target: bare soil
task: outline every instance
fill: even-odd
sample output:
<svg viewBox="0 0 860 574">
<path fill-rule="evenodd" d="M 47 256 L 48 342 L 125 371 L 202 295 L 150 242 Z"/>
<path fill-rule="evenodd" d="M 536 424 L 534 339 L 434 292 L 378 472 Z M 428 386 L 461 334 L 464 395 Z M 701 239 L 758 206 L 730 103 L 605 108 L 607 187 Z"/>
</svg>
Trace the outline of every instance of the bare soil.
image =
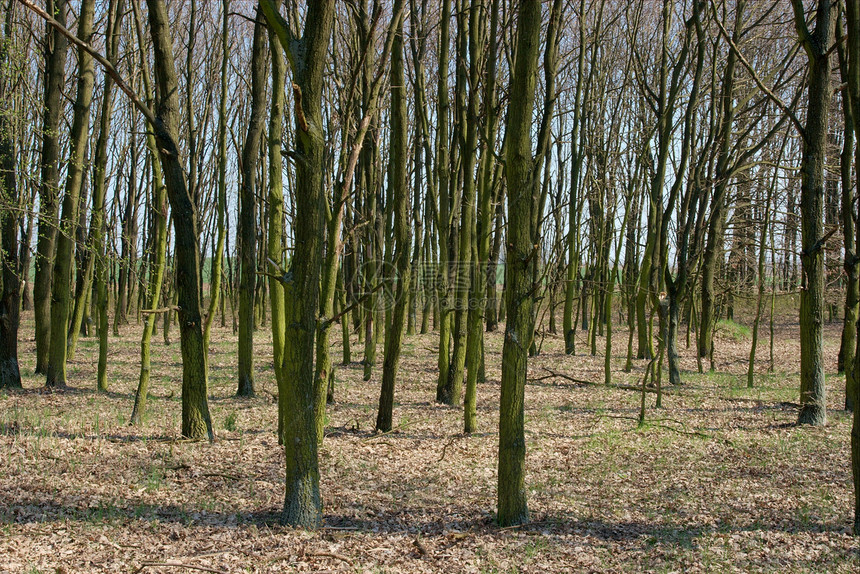
<svg viewBox="0 0 860 574">
<path fill-rule="evenodd" d="M 230 329 L 215 328 L 211 353 L 211 411 L 218 438 L 213 444 L 180 440 L 180 365 L 178 340 L 165 347 L 160 332 L 154 337 L 152 394 L 144 426 L 127 426 L 138 376 L 140 326 L 130 325 L 110 341 L 109 394 L 95 393 L 97 341 L 83 338 L 70 369 L 73 388 L 60 392 L 45 392 L 43 378 L 32 375 L 35 360 L 31 314 L 25 317 L 20 348 L 25 391 L 0 393 L 0 572 L 523 572 L 860 572 L 858 541 L 850 535 L 853 507 L 849 444 L 850 418 L 843 410 L 844 378 L 835 373 L 841 323 L 826 325 L 829 423 L 825 428 L 796 428 L 799 358 L 797 319 L 777 325 L 774 370 L 770 374 L 767 329 L 761 337 L 755 389 L 745 388 L 749 335 L 726 327 L 718 333 L 715 374 L 698 374 L 694 351 L 681 343 L 684 385 L 666 390 L 662 409 L 654 409 L 655 394 L 648 394 L 648 425 L 637 430 L 638 392 L 547 377 L 546 369 L 602 384 L 604 338 L 598 338 L 598 356 L 565 356 L 561 337 L 547 334 L 539 356 L 529 361 L 531 381 L 526 390 L 527 485 L 532 524 L 502 530 L 494 524 L 498 408 L 502 334 L 487 336 L 487 382 L 478 388 L 479 434 L 462 435 L 462 409 L 435 405 L 437 335 L 433 333 L 407 337 L 396 392 L 395 431 L 381 436 L 373 433 L 381 372 L 381 359 L 371 381 L 362 383 L 360 363 L 337 368 L 336 404 L 330 406 L 320 461 L 326 527 L 314 533 L 284 528 L 277 523 L 283 496 L 284 453 L 277 445 L 275 391 L 268 326 L 256 333 L 256 399 L 235 399 L 235 337 Z M 638 384 L 646 361 L 635 361 L 634 373 L 622 373 L 628 333 L 616 325 L 614 337 L 614 383 Z M 340 333 L 333 334 L 334 360 L 340 360 Z M 589 351 L 582 332 L 577 351 Z M 362 358 L 354 338 L 354 357 Z"/>
</svg>

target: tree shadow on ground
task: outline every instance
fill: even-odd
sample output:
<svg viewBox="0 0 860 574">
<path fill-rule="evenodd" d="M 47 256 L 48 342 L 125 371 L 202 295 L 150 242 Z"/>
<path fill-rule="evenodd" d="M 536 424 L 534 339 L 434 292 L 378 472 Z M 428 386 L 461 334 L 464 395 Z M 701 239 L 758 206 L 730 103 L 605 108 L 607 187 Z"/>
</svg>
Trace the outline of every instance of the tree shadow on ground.
<svg viewBox="0 0 860 574">
<path fill-rule="evenodd" d="M 713 524 L 594 520 L 570 513 L 534 514 L 531 522 L 521 526 L 502 528 L 497 525 L 493 514 L 459 506 L 446 507 L 420 507 L 408 506 L 384 510 L 366 518 L 333 513 L 325 514 L 321 531 L 340 531 L 364 535 L 405 535 L 428 539 L 444 539 L 451 546 L 471 536 L 485 536 L 513 540 L 525 536 L 535 536 L 560 545 L 569 545 L 572 538 L 582 538 L 585 544 L 647 552 L 656 547 L 696 550 L 703 548 L 702 541 L 710 536 L 724 534 L 847 532 L 849 525 L 818 520 L 790 519 L 779 524 L 752 522 L 744 524 L 731 524 L 719 522 Z M 215 511 L 193 505 L 153 504 L 134 497 L 91 505 L 66 504 L 49 498 L 24 497 L 12 503 L 0 499 L 0 525 L 67 523 L 71 521 L 94 525 L 103 525 L 168 523 L 189 527 L 207 526 L 216 528 L 237 529 L 253 526 L 277 530 L 285 528 L 281 523 L 281 509 L 277 507 L 253 510 Z M 859 558 L 858 549 L 831 549 L 845 559 Z"/>
</svg>

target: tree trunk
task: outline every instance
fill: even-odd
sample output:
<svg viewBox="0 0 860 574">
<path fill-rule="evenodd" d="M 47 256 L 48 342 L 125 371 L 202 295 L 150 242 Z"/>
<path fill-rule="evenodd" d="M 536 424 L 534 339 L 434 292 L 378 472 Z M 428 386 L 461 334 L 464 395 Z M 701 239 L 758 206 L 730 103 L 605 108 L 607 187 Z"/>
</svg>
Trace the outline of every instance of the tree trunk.
<svg viewBox="0 0 860 574">
<path fill-rule="evenodd" d="M 151 340 L 157 315 L 155 311 L 161 300 L 161 292 L 166 264 L 168 201 L 161 166 L 158 160 L 158 147 L 151 127 L 148 123 L 146 142 L 152 161 L 153 208 L 150 213 L 154 219 L 152 252 L 155 260 L 150 272 L 148 291 L 150 296 L 147 306 L 151 312 L 146 315 L 140 344 L 141 360 L 138 385 L 135 395 L 135 401 L 130 419 L 130 424 L 137 425 L 141 424 L 146 408 L 151 370 Z M 141 67 L 145 93 L 150 107 L 154 99 L 153 92 L 148 70 L 142 59 Z M 133 7 L 138 42 L 143 46 L 143 36 L 139 10 L 135 0 Z M 169 316 L 172 311 L 168 310 L 164 313 Z"/>
<path fill-rule="evenodd" d="M 57 226 L 57 197 L 59 185 L 60 119 L 63 114 L 62 93 L 65 82 L 65 71 L 68 42 L 67 38 L 49 25 L 46 37 L 46 62 L 41 161 L 41 185 L 39 189 L 39 212 L 33 298 L 36 348 L 36 374 L 48 374 L 51 322 L 51 291 L 55 242 Z M 48 0 L 47 10 L 60 25 L 66 26 L 67 0 Z"/>
<path fill-rule="evenodd" d="M 728 55 L 719 98 L 721 110 L 718 138 L 718 154 L 707 241 L 704 253 L 702 272 L 702 306 L 699 326 L 698 349 L 699 357 L 704 358 L 713 355 L 713 334 L 716 321 L 715 313 L 716 309 L 715 275 L 721 263 L 723 254 L 725 194 L 731 175 L 731 171 L 729 166 L 735 109 L 734 93 L 737 56 L 733 49 Z M 744 1 L 739 1 L 736 7 L 733 41 L 736 46 L 742 34 Z"/>
<path fill-rule="evenodd" d="M 265 28 L 262 18 L 258 16 L 254 28 L 251 67 L 251 109 L 247 134 L 242 155 L 242 184 L 240 190 L 240 207 L 238 236 L 240 268 L 239 304 L 238 363 L 238 383 L 237 396 L 246 397 L 254 396 L 253 352 L 254 311 L 257 265 L 256 243 L 257 237 L 256 214 L 257 166 L 265 118 L 266 80 Z"/>
<path fill-rule="evenodd" d="M 269 136 L 269 177 L 268 200 L 269 205 L 267 242 L 269 282 L 269 290 L 274 371 L 279 391 L 278 424 L 278 441 L 282 445 L 285 431 L 285 420 L 289 413 L 289 406 L 285 404 L 286 396 L 281 390 L 284 386 L 282 369 L 285 334 L 285 289 L 283 284 L 275 278 L 283 262 L 283 244 L 284 212 L 282 146 L 285 92 L 286 64 L 283 50 L 278 40 L 270 29 L 269 38 L 272 63 L 272 82 L 273 90 L 270 111 L 268 132 Z"/>
<path fill-rule="evenodd" d="M 84 157 L 86 152 L 94 79 L 94 70 L 92 57 L 85 49 L 79 49 L 78 54 L 79 65 L 77 91 L 71 135 L 71 154 L 59 228 L 57 238 L 53 272 L 51 312 L 51 326 L 48 369 L 46 375 L 46 385 L 50 387 L 65 387 L 67 382 L 66 366 L 68 333 L 67 327 L 71 304 L 70 287 L 72 280 L 72 266 L 79 197 L 84 177 Z M 89 44 L 93 33 L 94 0 L 83 0 L 79 17 L 78 38 Z"/>
<path fill-rule="evenodd" d="M 0 246 L 2 250 L 2 291 L 0 295 L 0 389 L 22 388 L 18 357 L 18 334 L 20 315 L 20 272 L 18 246 L 18 217 L 14 209 L 3 210 L 0 214 Z M 2 175 L 0 182 L 0 198 L 6 206 L 18 206 L 19 198 L 16 175 L 15 141 L 19 134 L 12 112 L 10 86 L 14 84 L 14 67 L 10 65 L 10 48 L 13 44 L 13 5 L 7 8 L 4 25 L 4 33 L 0 43 L 0 168 Z"/>
<path fill-rule="evenodd" d="M 526 523 L 529 517 L 525 487 L 524 391 L 527 372 L 527 351 L 533 336 L 534 283 L 538 258 L 534 252 L 532 222 L 537 205 L 534 165 L 531 147 L 532 110 L 534 106 L 538 49 L 540 43 L 541 7 L 539 2 L 522 2 L 519 6 L 516 61 L 512 77 L 507 132 L 507 152 L 505 169 L 508 186 L 508 211 L 509 215 L 505 295 L 507 310 L 507 324 L 503 348 L 500 408 L 497 518 L 501 527 Z"/>
<path fill-rule="evenodd" d="M 261 0 L 260 6 L 270 27 L 277 35 L 293 69 L 296 124 L 295 136 L 296 174 L 295 201 L 295 252 L 290 265 L 290 271 L 284 276 L 285 306 L 282 324 L 286 327 L 281 364 L 275 367 L 281 370 L 279 394 L 279 415 L 291 423 L 283 425 L 283 443 L 287 460 L 285 502 L 281 520 L 284 524 L 305 528 L 318 528 L 322 521 L 320 496 L 317 439 L 314 418 L 314 338 L 319 309 L 320 270 L 322 266 L 322 201 L 325 142 L 322 126 L 322 108 L 323 73 L 333 22 L 334 0 L 322 0 L 309 5 L 303 34 L 299 41 L 279 12 L 273 0 Z"/>
<path fill-rule="evenodd" d="M 851 110 L 860 110 L 860 0 L 847 0 L 846 4 L 848 48 L 848 91 L 851 96 Z M 851 434 L 851 455 L 854 492 L 854 534 L 860 537 L 860 409 L 855 406 Z M 853 368 L 855 381 L 860 381 L 860 360 L 855 359 Z M 860 141 L 860 126 L 855 115 L 853 124 L 855 139 Z M 860 400 L 860 385 L 855 384 L 853 401 L 856 406 Z M 855 166 L 860 165 L 860 145 L 855 150 Z M 855 357 L 860 357 L 860 332 L 856 338 L 858 347 L 855 351 Z M 856 241 L 860 242 L 860 226 L 858 226 Z M 860 171 L 856 176 L 860 183 Z M 860 329 L 860 323 L 855 327 Z"/>
<path fill-rule="evenodd" d="M 227 105 L 228 91 L 227 70 L 230 52 L 229 31 L 229 0 L 222 0 L 222 24 L 220 82 L 219 115 L 217 147 L 218 159 L 218 180 L 216 206 L 217 234 L 210 267 L 210 299 L 203 327 L 203 337 L 208 366 L 208 355 L 211 329 L 219 303 L 222 309 L 222 323 L 224 320 L 224 298 L 226 298 L 226 290 L 223 285 L 223 259 L 227 232 L 226 215 L 227 192 L 226 185 L 227 153 L 226 149 L 227 129 Z M 255 23 L 255 38 L 257 25 Z"/>
<path fill-rule="evenodd" d="M 396 0 L 393 7 L 396 30 L 391 55 L 391 143 L 389 162 L 389 184 L 392 188 L 394 221 L 394 265 L 396 272 L 396 288 L 393 314 L 390 328 L 386 332 L 381 391 L 375 429 L 382 432 L 392 431 L 394 391 L 408 302 L 408 291 L 410 283 L 410 209 L 406 167 L 408 131 L 404 73 L 403 16 L 404 0 Z"/>
<path fill-rule="evenodd" d="M 856 343 L 856 327 L 860 305 L 860 268 L 858 268 L 854 215 L 854 192 L 852 182 L 852 162 L 855 151 L 854 125 L 855 118 L 849 90 L 843 90 L 841 96 L 841 100 L 844 120 L 843 145 L 840 157 L 841 214 L 844 243 L 844 253 L 843 266 L 846 276 L 846 282 L 843 325 L 840 350 L 837 363 L 839 372 L 844 373 L 846 378 L 845 397 L 845 409 L 850 411 L 854 409 L 853 398 L 857 383 L 854 366 Z M 845 45 L 839 41 L 837 48 L 842 83 L 848 84 L 851 80 Z M 840 10 L 837 23 L 837 29 L 842 31 L 842 14 Z"/>
<path fill-rule="evenodd" d="M 451 317 L 450 313 L 449 272 L 450 267 L 449 246 L 451 223 L 449 191 L 450 187 L 449 122 L 449 111 L 450 107 L 447 81 L 449 62 L 449 40 L 451 9 L 451 0 L 442 0 L 438 53 L 437 114 L 437 137 L 436 172 L 438 203 L 438 219 L 437 223 L 439 256 L 438 287 L 437 293 L 439 312 L 439 346 L 437 368 L 438 372 L 436 401 L 445 404 L 455 404 L 455 399 L 448 385 L 450 361 Z"/>
<path fill-rule="evenodd" d="M 799 424 L 826 425 L 826 401 L 823 357 L 824 267 L 823 225 L 824 175 L 826 156 L 830 94 L 830 63 L 829 52 L 833 31 L 831 19 L 834 8 L 829 0 L 819 0 L 814 33 L 810 34 L 806 27 L 803 5 L 800 0 L 793 0 L 796 28 L 809 58 L 808 105 L 806 123 L 802 137 L 803 143 L 801 163 L 801 258 L 803 277 L 800 300 L 801 362 L 801 379 Z"/>
<path fill-rule="evenodd" d="M 214 438 L 208 404 L 207 378 L 201 319 L 199 225 L 196 209 L 186 184 L 185 173 L 179 156 L 178 141 L 179 110 L 178 85 L 167 13 L 163 0 L 147 0 L 154 53 L 155 73 L 158 94 L 155 131 L 168 196 L 173 213 L 175 261 L 175 273 L 183 370 L 182 389 L 182 436 L 195 439 Z"/>
<path fill-rule="evenodd" d="M 472 239 L 472 249 L 475 262 L 472 271 L 472 286 L 469 304 L 469 329 L 467 345 L 467 358 L 468 368 L 464 406 L 464 433 L 477 432 L 477 386 L 484 368 L 484 330 L 489 290 L 495 288 L 495 276 L 491 281 L 488 269 L 493 267 L 490 263 L 490 249 L 491 225 L 494 212 L 493 205 L 493 187 L 494 157 L 489 149 L 483 149 L 478 171 L 477 206 L 477 217 Z M 494 0 L 491 6 L 489 31 L 483 31 L 483 19 L 479 6 L 472 5 L 470 41 L 470 85 L 477 86 L 480 71 L 476 64 L 484 59 L 479 47 L 483 44 L 484 36 L 489 36 L 486 79 L 484 87 L 484 107 L 486 114 L 483 137 L 483 146 L 491 148 L 495 143 L 498 127 L 496 108 L 497 46 L 499 10 L 499 0 Z M 470 113 L 477 113 L 477 94 L 475 94 L 474 108 L 470 97 Z"/>
</svg>

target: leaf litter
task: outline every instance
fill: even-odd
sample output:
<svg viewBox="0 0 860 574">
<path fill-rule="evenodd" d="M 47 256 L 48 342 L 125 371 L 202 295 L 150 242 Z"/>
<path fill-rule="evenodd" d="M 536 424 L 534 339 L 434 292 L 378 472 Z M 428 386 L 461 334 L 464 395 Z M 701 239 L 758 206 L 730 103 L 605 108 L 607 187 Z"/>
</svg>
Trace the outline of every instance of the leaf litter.
<svg viewBox="0 0 860 574">
<path fill-rule="evenodd" d="M 565 356 L 561 337 L 546 335 L 541 355 L 530 359 L 526 394 L 527 490 L 532 522 L 517 528 L 499 528 L 494 523 L 501 333 L 486 334 L 486 382 L 478 386 L 478 433 L 462 434 L 462 409 L 434 404 L 436 334 L 407 337 L 396 390 L 395 430 L 382 436 L 373 434 L 382 361 L 369 382 L 362 382 L 360 363 L 337 367 L 336 403 L 329 405 L 326 437 L 319 453 L 325 526 L 315 533 L 285 528 L 278 523 L 283 496 L 284 455 L 277 443 L 270 335 L 265 327 L 256 332 L 256 399 L 235 399 L 235 339 L 230 330 L 214 327 L 210 355 L 210 406 L 218 440 L 212 444 L 180 439 L 179 346 L 154 339 L 150 409 L 141 428 L 127 426 L 137 380 L 139 327 L 127 326 L 111 341 L 110 394 L 95 394 L 96 341 L 82 338 L 76 359 L 69 364 L 73 389 L 45 392 L 42 377 L 33 376 L 32 316 L 26 315 L 19 348 L 25 391 L 0 395 L 0 572 L 715 572 L 858 572 L 860 551 L 850 532 L 853 507 L 849 443 L 851 419 L 842 409 L 845 377 L 835 375 L 840 329 L 836 322 L 825 327 L 829 420 L 826 428 L 795 428 L 799 348 L 797 323 L 778 324 L 774 373 L 767 373 L 767 358 L 759 360 L 755 389 L 746 389 L 747 341 L 718 335 L 716 374 L 697 374 L 694 351 L 680 342 L 683 386 L 668 391 L 659 410 L 649 393 L 646 426 L 637 430 L 639 395 L 627 389 L 577 383 L 570 379 L 603 383 L 603 356 Z M 616 328 L 613 382 L 636 386 L 647 364 L 636 360 L 632 374 L 623 373 L 626 332 Z M 766 337 L 757 356 L 767 357 Z M 334 361 L 340 359 L 340 344 L 333 346 Z"/>
</svg>

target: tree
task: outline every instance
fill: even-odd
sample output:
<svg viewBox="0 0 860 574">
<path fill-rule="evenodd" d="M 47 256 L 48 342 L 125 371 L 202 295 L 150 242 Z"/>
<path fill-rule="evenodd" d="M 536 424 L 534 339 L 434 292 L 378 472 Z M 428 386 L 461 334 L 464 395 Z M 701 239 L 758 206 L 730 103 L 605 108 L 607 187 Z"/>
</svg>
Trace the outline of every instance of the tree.
<svg viewBox="0 0 860 574">
<path fill-rule="evenodd" d="M 459 160 L 459 177 L 462 181 L 461 195 L 459 200 L 460 224 L 457 234 L 456 259 L 453 271 L 455 279 L 454 289 L 453 348 L 445 390 L 450 400 L 449 404 L 459 404 L 464 379 L 468 338 L 469 295 L 473 276 L 470 269 L 474 263 L 472 253 L 476 184 L 475 169 L 477 161 L 478 112 L 479 98 L 478 81 L 482 55 L 477 48 L 483 46 L 482 34 L 479 25 L 484 19 L 479 17 L 480 2 L 472 2 L 469 10 L 464 1 L 457 10 L 457 21 L 456 56 L 457 66 L 455 92 L 455 139 Z M 471 370 L 478 365 L 469 365 Z"/>
<path fill-rule="evenodd" d="M 856 235 L 854 220 L 854 205 L 855 195 L 852 177 L 853 158 L 855 151 L 854 124 L 854 111 L 851 104 L 850 89 L 844 89 L 841 94 L 843 117 L 843 145 L 840 157 L 841 217 L 844 242 L 843 268 L 847 276 L 844 309 L 844 318 L 840 349 L 837 362 L 838 370 L 844 373 L 846 378 L 845 397 L 845 410 L 853 410 L 853 400 L 854 390 L 857 384 L 854 371 L 854 366 L 856 343 L 856 327 L 860 305 L 860 269 L 858 265 Z M 851 82 L 847 50 L 844 42 L 837 42 L 837 50 L 841 81 L 847 85 Z M 837 30 L 842 34 L 843 26 L 843 10 L 840 10 L 837 19 Z"/>
<path fill-rule="evenodd" d="M 464 432 L 471 433 L 477 431 L 477 385 L 484 366 L 484 334 L 483 327 L 488 309 L 488 291 L 495 288 L 495 268 L 489 264 L 491 227 L 494 208 L 494 172 L 496 166 L 493 155 L 488 148 L 482 150 L 477 176 L 477 208 L 475 228 L 472 239 L 473 259 L 469 312 L 469 328 L 466 359 L 469 366 L 464 401 Z M 490 10 L 490 26 L 487 34 L 478 34 L 480 13 L 474 8 L 471 26 L 477 29 L 470 33 L 470 50 L 472 66 L 476 67 L 483 35 L 489 35 L 488 56 L 483 58 L 486 68 L 483 99 L 485 112 L 482 147 L 487 148 L 495 145 L 499 125 L 496 98 L 499 0 L 493 0 Z M 478 77 L 478 70 L 469 73 Z M 473 86 L 478 83 L 469 79 Z"/>
<path fill-rule="evenodd" d="M 376 426 L 377 431 L 387 432 L 392 429 L 392 417 L 395 381 L 397 376 L 402 337 L 404 332 L 410 282 L 410 209 L 406 167 L 408 133 L 404 69 L 403 11 L 405 0 L 396 0 L 394 6 L 396 32 L 394 36 L 391 52 L 391 149 L 389 161 L 389 184 L 392 188 L 394 219 L 394 266 L 396 273 L 395 301 L 391 324 L 385 335 L 382 382 Z"/>
<path fill-rule="evenodd" d="M 316 428 L 314 418 L 314 338 L 319 308 L 319 285 L 322 256 L 321 250 L 323 169 L 325 143 L 322 122 L 322 101 L 323 73 L 333 22 L 334 0 L 322 0 L 309 5 L 303 34 L 299 36 L 280 14 L 274 0 L 260 0 L 260 8 L 284 50 L 292 72 L 296 127 L 293 157 L 296 163 L 296 188 L 295 251 L 288 271 L 283 278 L 285 297 L 284 316 L 277 321 L 285 327 L 281 364 L 274 367 L 281 370 L 279 381 L 279 416 L 290 417 L 289 424 L 284 423 L 281 437 L 286 453 L 286 485 L 285 502 L 281 520 L 284 524 L 306 528 L 317 528 L 321 523 L 321 508 Z"/>
<path fill-rule="evenodd" d="M 733 49 L 727 57 L 719 99 L 720 105 L 720 120 L 717 137 L 718 152 L 715 188 L 712 196 L 707 241 L 705 248 L 702 268 L 701 291 L 702 306 L 698 344 L 698 355 L 703 358 L 711 355 L 713 348 L 713 334 L 715 322 L 716 290 L 714 282 L 719 262 L 722 257 L 724 230 L 725 193 L 732 173 L 730 165 L 731 158 L 732 130 L 736 109 L 734 98 L 735 84 L 735 70 L 737 63 L 737 53 Z M 742 0 L 735 6 L 735 22 L 732 34 L 733 42 L 739 41 L 743 27 L 743 13 L 746 2 Z"/>
<path fill-rule="evenodd" d="M 566 354 L 574 355 L 576 351 L 576 319 L 574 315 L 574 301 L 580 272 L 579 265 L 579 246 L 578 241 L 581 210 L 582 201 L 578 197 L 580 174 L 582 163 L 582 156 L 579 144 L 580 128 L 583 103 L 582 99 L 586 47 L 585 6 L 585 0 L 581 0 L 579 8 L 580 19 L 579 26 L 579 53 L 577 59 L 577 76 L 573 107 L 573 125 L 571 133 L 571 171 L 568 213 L 567 254 L 568 258 L 565 285 L 565 299 L 563 321 Z M 601 3 L 597 27 L 599 28 L 603 11 Z M 594 41 L 594 51 L 598 42 Z M 592 73 L 589 73 L 589 86 Z M 595 39 L 599 36 L 595 33 Z"/>
<path fill-rule="evenodd" d="M 240 209 L 238 234 L 240 269 L 239 302 L 238 388 L 237 396 L 254 396 L 253 361 L 254 299 L 256 284 L 257 262 L 256 246 L 257 236 L 256 215 L 257 166 L 265 118 L 266 80 L 265 30 L 262 19 L 258 15 L 254 25 L 251 67 L 251 110 L 241 164 L 242 175 L 240 193 Z"/>
<path fill-rule="evenodd" d="M 4 208 L 0 212 L 0 244 L 2 272 L 2 292 L 0 296 L 0 388 L 21 388 L 21 378 L 18 360 L 18 336 L 20 304 L 20 272 L 18 249 L 18 225 L 17 206 L 19 199 L 15 165 L 16 139 L 18 133 L 11 91 L 16 76 L 10 50 L 12 43 L 14 5 L 10 5 L 6 10 L 3 35 L 0 39 L 0 172 L 0 200 Z"/>
<path fill-rule="evenodd" d="M 792 0 L 795 24 L 801 44 L 806 52 L 809 64 L 806 123 L 801 132 L 803 147 L 801 163 L 801 215 L 803 284 L 801 290 L 800 315 L 801 347 L 801 379 L 799 424 L 824 425 L 826 421 L 826 399 L 823 355 L 824 267 L 823 211 L 824 183 L 830 100 L 830 56 L 833 33 L 833 17 L 835 9 L 830 0 L 818 0 L 814 31 L 808 29 L 802 0 Z"/>
<path fill-rule="evenodd" d="M 178 146 L 178 85 L 167 13 L 163 0 L 147 0 L 150 28 L 153 44 L 157 95 L 155 116 L 150 120 L 153 124 L 168 195 L 173 213 L 176 268 L 176 287 L 178 298 L 182 361 L 183 365 L 182 394 L 182 435 L 191 438 L 214 438 L 208 404 L 207 378 L 201 319 L 199 225 L 195 204 L 187 186 Z"/>
<path fill-rule="evenodd" d="M 220 77 L 219 114 L 217 138 L 218 160 L 217 170 L 218 178 L 216 204 L 217 238 L 210 270 L 211 296 L 204 324 L 204 343 L 208 355 L 211 327 L 214 321 L 219 301 L 223 304 L 221 294 L 223 271 L 224 248 L 227 234 L 226 217 L 227 189 L 226 176 L 228 159 L 226 142 L 227 138 L 227 115 L 228 83 L 227 72 L 230 55 L 229 28 L 229 12 L 230 4 L 229 0 L 222 0 L 221 56 Z M 255 38 L 256 34 L 256 21 L 255 23 Z"/>
<path fill-rule="evenodd" d="M 847 84 L 852 110 L 860 110 L 860 0 L 846 0 L 846 12 L 848 48 L 848 80 Z M 854 489 L 854 534 L 860 536 L 860 408 L 856 408 L 860 401 L 860 385 L 854 385 L 854 409 L 851 436 L 851 454 Z M 853 125 L 856 140 L 860 140 L 860 122 L 855 114 Z M 854 360 L 855 381 L 860 380 L 860 360 Z M 856 357 L 860 357 L 860 322 L 855 326 L 858 330 Z M 860 163 L 860 145 L 855 150 L 855 169 Z M 860 241 L 860 226 L 857 227 L 858 241 Z M 859 184 L 860 182 L 860 172 L 855 172 Z"/>
<path fill-rule="evenodd" d="M 330 329 L 334 322 L 331 318 L 334 312 L 334 299 L 344 242 L 341 233 L 350 192 L 353 186 L 356 169 L 372 119 L 377 114 L 383 83 L 385 67 L 394 46 L 403 12 L 403 4 L 394 6 L 393 18 L 387 32 L 382 54 L 376 62 L 376 72 L 366 85 L 356 80 L 368 72 L 367 61 L 374 44 L 375 36 L 371 30 L 364 29 L 360 39 L 350 81 L 357 87 L 360 83 L 367 92 L 360 94 L 364 108 L 355 130 L 343 129 L 337 181 L 331 207 L 326 210 L 327 239 L 324 265 L 321 284 L 320 305 L 321 319 L 318 323 L 315 375 L 315 414 L 319 440 L 323 436 L 326 402 L 333 399 L 334 385 L 334 368 L 331 361 L 329 339 Z M 351 91 L 344 108 L 357 107 L 357 91 Z M 381 15 L 381 6 L 377 3 L 372 21 L 378 22 Z M 366 14 L 362 13 L 358 18 L 357 25 L 363 29 L 366 22 Z M 376 292 L 373 286 L 370 297 Z M 348 334 L 343 341 L 348 342 Z"/>
<path fill-rule="evenodd" d="M 498 494 L 497 520 L 502 527 L 528 522 L 528 510 L 525 489 L 524 391 L 527 372 L 527 352 L 533 336 L 533 314 L 537 260 L 533 224 L 538 203 L 530 134 L 535 96 L 537 61 L 540 41 L 541 7 L 539 2 L 521 2 L 519 9 L 515 67 L 512 74 L 506 138 L 507 148 L 505 170 L 508 188 L 508 230 L 505 298 L 507 322 L 503 347 L 499 429 Z"/>
<path fill-rule="evenodd" d="M 51 293 L 55 240 L 57 225 L 57 192 L 59 185 L 60 121 L 63 114 L 62 95 L 64 85 L 68 42 L 67 37 L 49 25 L 46 34 L 46 65 L 43 104 L 44 108 L 42 129 L 41 182 L 39 190 L 39 213 L 33 299 L 35 326 L 36 352 L 36 374 L 47 374 L 50 343 Z M 67 0 L 49 0 L 46 7 L 48 13 L 64 28 L 66 22 Z"/>
<path fill-rule="evenodd" d="M 85 49 L 79 47 L 77 92 L 72 125 L 70 158 L 58 234 L 56 239 L 51 302 L 51 324 L 55 326 L 50 333 L 49 359 L 46 386 L 64 387 L 67 383 L 66 365 L 67 361 L 67 327 L 70 311 L 70 285 L 72 281 L 72 261 L 78 206 L 84 175 L 84 157 L 86 152 L 94 81 L 94 68 L 91 56 Z M 78 26 L 78 37 L 82 42 L 89 43 L 93 32 L 94 0 L 84 0 L 81 4 Z"/>
<path fill-rule="evenodd" d="M 449 42 L 451 7 L 451 0 L 442 0 L 439 33 L 437 93 L 436 169 L 436 192 L 438 203 L 436 214 L 439 260 L 437 297 L 439 310 L 439 337 L 438 372 L 436 401 L 445 404 L 456 404 L 459 400 L 449 385 L 451 323 L 449 283 L 451 264 L 451 239 L 452 219 L 450 193 L 450 169 L 449 124 L 450 102 L 448 92 Z"/>
<path fill-rule="evenodd" d="M 155 261 L 151 268 L 149 286 L 150 299 L 147 303 L 148 308 L 141 337 L 141 359 L 138 386 L 135 396 L 135 401 L 129 424 L 140 424 L 146 408 L 146 402 L 148 397 L 151 368 L 151 339 L 157 315 L 166 264 L 168 203 L 161 167 L 158 161 L 158 150 L 154 135 L 154 130 L 150 127 L 147 134 L 146 143 L 152 160 L 153 198 L 151 213 L 154 220 L 154 253 Z M 143 83 L 148 106 L 152 106 L 154 99 L 152 83 L 143 55 L 141 53 L 141 67 Z M 144 45 L 141 19 L 138 0 L 132 1 L 138 43 L 140 47 Z M 104 313 L 105 329 L 100 335 L 106 340 L 106 313 Z M 104 217 L 104 208 L 102 204 L 100 218 Z M 173 309 L 160 310 L 169 314 Z M 104 303 L 106 309 L 106 297 Z"/>
</svg>

